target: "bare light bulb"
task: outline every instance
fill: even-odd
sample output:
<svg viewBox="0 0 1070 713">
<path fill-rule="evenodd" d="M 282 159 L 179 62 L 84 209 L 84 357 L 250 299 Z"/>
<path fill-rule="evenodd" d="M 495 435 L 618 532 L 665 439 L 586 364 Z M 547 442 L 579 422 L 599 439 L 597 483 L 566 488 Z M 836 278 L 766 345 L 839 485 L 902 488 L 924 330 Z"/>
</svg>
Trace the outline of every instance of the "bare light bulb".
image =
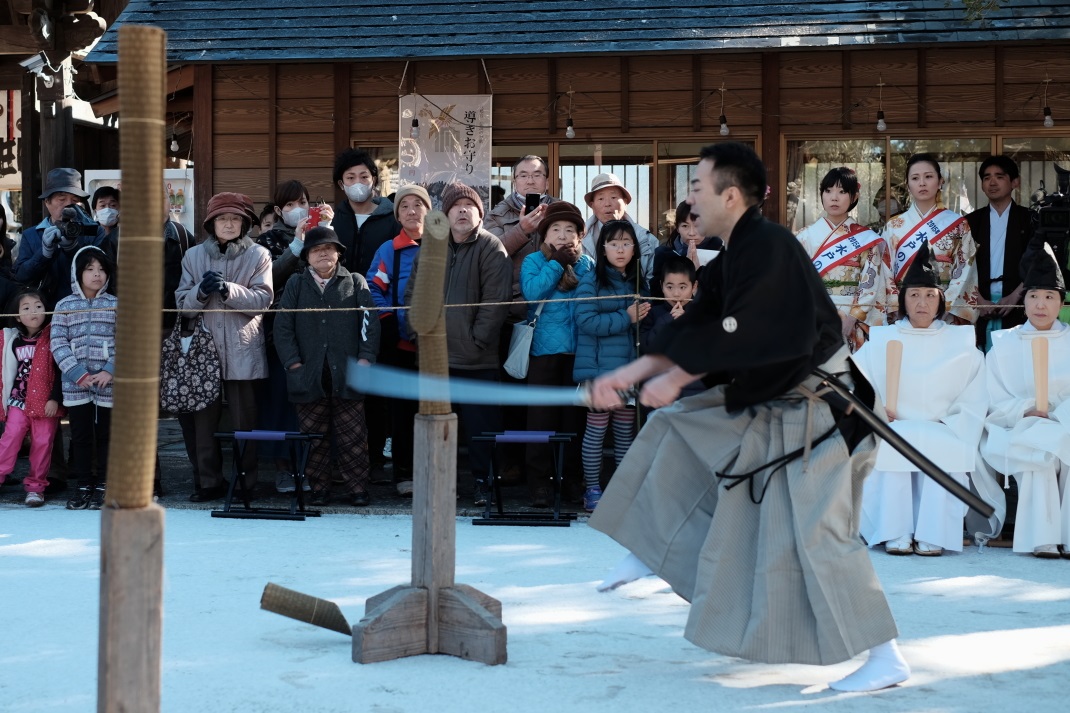
<svg viewBox="0 0 1070 713">
<path fill-rule="evenodd" d="M 882 132 L 887 129 L 887 125 L 885 119 L 885 113 L 880 109 L 877 113 L 877 122 L 876 126 L 877 130 Z"/>
<path fill-rule="evenodd" d="M 414 139 L 418 139 L 420 136 L 420 131 L 418 119 L 414 117 L 412 120 L 411 126 L 409 134 L 410 138 Z"/>
<path fill-rule="evenodd" d="M 574 127 L 573 119 L 570 117 L 567 121 L 567 125 L 565 133 L 566 138 L 570 139 L 574 139 L 576 137 L 576 133 Z"/>
<path fill-rule="evenodd" d="M 174 135 L 172 135 L 172 139 L 169 146 L 171 153 L 177 153 L 180 147 L 177 141 L 177 137 Z"/>
<path fill-rule="evenodd" d="M 1044 128 L 1051 128 L 1055 126 L 1051 111 L 1050 107 L 1044 107 L 1043 110 L 1044 115 L 1043 124 Z"/>
<path fill-rule="evenodd" d="M 720 128 L 719 132 L 721 136 L 727 136 L 731 133 L 728 125 L 726 116 L 722 113 L 719 117 Z"/>
</svg>

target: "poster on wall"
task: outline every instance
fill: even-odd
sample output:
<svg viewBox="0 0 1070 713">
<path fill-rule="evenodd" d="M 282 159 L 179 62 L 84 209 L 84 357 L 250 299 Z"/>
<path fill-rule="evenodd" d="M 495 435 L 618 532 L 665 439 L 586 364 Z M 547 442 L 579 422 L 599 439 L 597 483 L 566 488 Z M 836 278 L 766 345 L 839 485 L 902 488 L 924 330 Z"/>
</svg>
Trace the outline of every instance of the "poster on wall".
<svg viewBox="0 0 1070 713">
<path fill-rule="evenodd" d="M 424 95 L 416 94 L 400 97 L 399 102 L 399 181 L 401 185 L 416 183 L 428 189 L 435 207 L 440 207 L 442 190 L 452 182 L 459 181 L 475 189 L 488 209 L 490 205 L 490 190 L 492 95 Z M 414 117 L 418 126 L 412 126 Z"/>
<path fill-rule="evenodd" d="M 164 169 L 162 183 L 169 219 L 182 223 L 195 237 L 200 234 L 195 220 L 193 203 L 194 189 L 194 172 L 192 168 Z M 98 188 L 106 185 L 122 190 L 121 172 L 117 170 L 86 170 L 85 175 L 85 190 L 91 194 Z"/>
<path fill-rule="evenodd" d="M 13 90 L 0 90 L 0 191 L 22 191 L 22 179 L 17 160 L 17 145 L 21 135 L 21 93 Z"/>
</svg>

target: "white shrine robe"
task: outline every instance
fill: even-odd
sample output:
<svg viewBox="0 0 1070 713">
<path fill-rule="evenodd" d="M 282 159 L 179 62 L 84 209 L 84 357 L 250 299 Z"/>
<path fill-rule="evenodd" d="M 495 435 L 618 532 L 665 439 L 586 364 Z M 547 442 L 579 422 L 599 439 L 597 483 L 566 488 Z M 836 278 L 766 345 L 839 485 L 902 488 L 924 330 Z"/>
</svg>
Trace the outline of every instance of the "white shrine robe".
<svg viewBox="0 0 1070 713">
<path fill-rule="evenodd" d="M 983 457 L 996 471 L 1015 478 L 1019 491 L 1013 546 L 1015 552 L 1031 552 L 1038 546 L 1055 544 L 1070 545 L 1070 494 L 1066 491 L 1070 468 L 1070 326 L 1057 321 L 1050 331 L 1038 331 L 1029 323 L 1009 329 L 992 332 L 993 346 L 987 357 L 988 384 L 990 403 L 981 450 Z M 1048 340 L 1048 418 L 1023 415 L 1037 406 L 1032 355 L 1032 342 L 1041 336 Z"/>
<path fill-rule="evenodd" d="M 885 403 L 888 396 L 887 343 L 898 339 L 903 345 L 896 418 L 890 425 L 896 432 L 963 485 L 969 487 L 998 510 L 992 521 L 978 526 L 987 537 L 999 532 L 1005 511 L 1004 495 L 994 476 L 980 465 L 978 450 L 988 404 L 983 354 L 975 348 L 974 328 L 935 322 L 927 329 L 914 328 L 905 318 L 891 326 L 870 329 L 870 341 L 852 357 Z M 905 536 L 953 551 L 962 550 L 965 506 L 924 474 L 886 442 L 880 443 L 873 473 L 866 479 L 863 490 L 860 532 L 870 546 Z"/>
</svg>

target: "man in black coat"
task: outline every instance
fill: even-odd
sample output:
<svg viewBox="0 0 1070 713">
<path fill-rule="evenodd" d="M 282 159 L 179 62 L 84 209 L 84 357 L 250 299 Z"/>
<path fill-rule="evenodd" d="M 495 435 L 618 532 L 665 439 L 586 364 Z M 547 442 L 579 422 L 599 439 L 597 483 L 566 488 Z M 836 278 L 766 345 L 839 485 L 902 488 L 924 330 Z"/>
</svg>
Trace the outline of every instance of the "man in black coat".
<svg viewBox="0 0 1070 713">
<path fill-rule="evenodd" d="M 983 190 L 989 201 L 989 205 L 966 215 L 977 248 L 976 261 L 980 294 L 983 299 L 982 304 L 991 305 L 992 309 L 984 310 L 976 323 L 978 346 L 987 351 L 987 334 L 992 331 L 1022 324 L 1025 320 L 1024 310 L 1020 308 L 1024 296 L 1019 264 L 1033 232 L 1030 210 L 1013 202 L 1012 194 L 1020 185 L 1019 170 L 1015 162 L 1005 155 L 990 156 L 982 162 L 979 171 Z"/>
<path fill-rule="evenodd" d="M 338 188 L 344 192 L 347 197 L 336 205 L 332 227 L 345 247 L 345 267 L 353 273 L 365 276 L 377 249 L 384 243 L 390 241 L 400 233 L 402 227 L 395 217 L 391 200 L 376 195 L 379 184 L 379 169 L 371 155 L 360 149 L 347 149 L 339 154 L 334 164 L 333 179 Z"/>
</svg>

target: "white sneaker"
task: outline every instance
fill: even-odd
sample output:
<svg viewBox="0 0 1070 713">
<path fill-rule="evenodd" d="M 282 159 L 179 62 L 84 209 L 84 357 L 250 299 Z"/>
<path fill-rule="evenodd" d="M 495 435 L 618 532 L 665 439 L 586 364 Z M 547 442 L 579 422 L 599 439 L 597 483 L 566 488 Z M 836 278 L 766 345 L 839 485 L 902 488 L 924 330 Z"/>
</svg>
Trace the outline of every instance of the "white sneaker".
<svg viewBox="0 0 1070 713">
<path fill-rule="evenodd" d="M 27 492 L 25 499 L 25 505 L 28 507 L 39 507 L 43 505 L 45 501 L 42 493 L 36 492 Z"/>
<path fill-rule="evenodd" d="M 392 438 L 388 436 L 385 440 L 384 447 L 382 453 L 383 457 L 388 460 L 392 459 Z"/>
<path fill-rule="evenodd" d="M 413 493 L 413 482 L 409 480 L 407 481 L 402 481 L 397 484 L 396 488 L 398 495 L 406 497 L 412 497 Z"/>
<path fill-rule="evenodd" d="M 294 479 L 292 474 L 281 471 L 276 473 L 275 486 L 278 493 L 291 493 L 295 491 Z M 307 485 L 307 480 L 304 484 Z"/>
</svg>

